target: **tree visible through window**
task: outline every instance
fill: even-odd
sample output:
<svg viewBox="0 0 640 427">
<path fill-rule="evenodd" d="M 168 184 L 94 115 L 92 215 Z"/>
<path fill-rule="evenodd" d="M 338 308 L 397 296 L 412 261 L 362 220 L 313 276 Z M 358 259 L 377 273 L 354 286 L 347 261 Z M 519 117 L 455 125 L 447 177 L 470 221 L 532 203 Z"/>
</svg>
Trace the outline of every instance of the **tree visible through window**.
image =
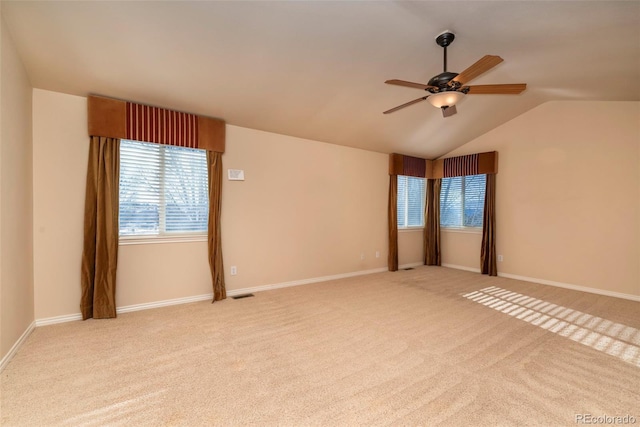
<svg viewBox="0 0 640 427">
<path fill-rule="evenodd" d="M 425 178 L 421 178 L 405 176 L 397 176 L 398 181 L 397 204 L 397 222 L 399 228 L 418 227 L 424 227 L 425 182 Z"/>
<path fill-rule="evenodd" d="M 486 183 L 486 175 L 471 175 L 462 177 L 442 178 L 440 201 L 440 223 L 442 227 L 483 227 L 483 221 L 484 203 Z"/>
<path fill-rule="evenodd" d="M 208 221 L 208 178 L 206 160 L 206 152 L 202 150 L 126 140 L 122 140 L 120 148 L 120 179 L 119 202 L 120 206 L 119 229 L 121 236 L 151 235 L 206 234 Z"/>
</svg>

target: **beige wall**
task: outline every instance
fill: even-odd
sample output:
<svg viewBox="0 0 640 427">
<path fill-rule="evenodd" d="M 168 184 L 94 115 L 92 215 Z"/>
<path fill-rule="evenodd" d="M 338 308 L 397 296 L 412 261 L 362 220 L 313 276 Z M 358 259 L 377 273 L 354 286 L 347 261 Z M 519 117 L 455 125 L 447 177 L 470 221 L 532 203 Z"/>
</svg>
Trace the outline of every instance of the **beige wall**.
<svg viewBox="0 0 640 427">
<path fill-rule="evenodd" d="M 441 258 L 442 264 L 449 265 L 468 269 L 480 272 L 480 256 L 482 237 L 482 232 L 473 232 L 441 229 Z"/>
<path fill-rule="evenodd" d="M 386 267 L 387 251 L 386 213 L 388 184 L 387 155 L 227 125 L 227 150 L 223 158 L 225 173 L 228 168 L 243 169 L 247 180 L 240 182 L 223 181 L 222 226 L 225 273 L 228 290 L 232 290 L 381 268 Z M 38 319 L 77 313 L 80 295 L 79 273 L 82 239 L 82 218 L 88 141 L 86 123 L 86 98 L 35 89 L 34 94 L 34 173 L 35 311 Z M 119 307 L 206 294 L 212 292 L 205 242 L 120 246 L 116 303 Z M 238 276 L 229 276 L 229 268 L 237 265 Z M 381 257 L 374 258 L 377 249 Z"/>
<path fill-rule="evenodd" d="M 387 230 L 388 160 L 387 155 L 232 126 L 227 126 L 227 151 L 223 159 L 225 168 L 245 169 L 246 181 L 224 182 L 222 211 L 223 251 L 227 274 L 231 265 L 238 266 L 238 275 L 234 277 L 227 276 L 228 288 L 233 289 L 346 273 L 385 267 L 387 256 Z M 380 258 L 375 258 L 375 250 L 380 251 Z"/>
<path fill-rule="evenodd" d="M 497 176 L 497 253 L 504 255 L 504 262 L 498 264 L 498 272 L 608 291 L 640 296 L 640 102 L 587 102 L 559 101 L 546 103 L 472 141 L 443 157 L 495 150 L 499 152 L 499 172 Z M 480 261 L 469 259 L 470 248 L 479 248 L 478 235 L 443 233 L 443 262 L 478 269 Z"/>
<path fill-rule="evenodd" d="M 398 235 L 398 262 L 399 266 L 411 264 L 423 263 L 424 229 L 420 229 L 416 230 L 399 230 Z"/>
<path fill-rule="evenodd" d="M 82 249 L 82 241 L 84 198 L 88 150 L 86 98 L 33 89 L 33 161 L 34 253 L 35 315 L 36 319 L 79 312 L 80 288 L 80 264 Z"/>
<path fill-rule="evenodd" d="M 16 52 L 12 41 L 0 17 L 1 44 L 0 77 L 0 201 L 0 303 L 1 307 L 0 324 L 0 358 L 5 356 L 34 320 L 33 292 L 32 251 L 32 183 L 31 86 L 25 70 Z"/>
</svg>

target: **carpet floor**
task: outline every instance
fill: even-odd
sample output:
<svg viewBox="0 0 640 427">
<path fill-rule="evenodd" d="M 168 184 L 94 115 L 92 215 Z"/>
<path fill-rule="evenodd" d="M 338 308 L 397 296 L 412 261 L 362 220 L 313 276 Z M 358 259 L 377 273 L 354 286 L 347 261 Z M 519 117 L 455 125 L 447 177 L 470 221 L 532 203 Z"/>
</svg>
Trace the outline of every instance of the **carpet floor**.
<svg viewBox="0 0 640 427">
<path fill-rule="evenodd" d="M 370 275 L 257 293 L 251 298 L 187 304 L 124 314 L 115 319 L 79 321 L 36 328 L 1 375 L 1 425 L 5 426 L 196 426 L 203 425 L 318 426 L 322 425 L 573 426 L 589 417 L 608 417 L 632 417 L 640 424 L 640 303 L 525 282 L 438 267 L 420 267 L 413 270 Z"/>
</svg>

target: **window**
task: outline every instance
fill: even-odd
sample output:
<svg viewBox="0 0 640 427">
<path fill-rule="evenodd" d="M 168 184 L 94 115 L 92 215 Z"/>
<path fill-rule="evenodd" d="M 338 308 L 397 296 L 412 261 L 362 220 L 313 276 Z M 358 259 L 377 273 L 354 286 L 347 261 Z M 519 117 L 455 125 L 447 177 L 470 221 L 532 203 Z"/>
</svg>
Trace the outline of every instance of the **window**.
<svg viewBox="0 0 640 427">
<path fill-rule="evenodd" d="M 398 183 L 397 200 L 397 220 L 399 228 L 418 227 L 424 227 L 425 179 L 405 176 L 397 176 Z"/>
<path fill-rule="evenodd" d="M 208 176 L 206 158 L 206 151 L 202 150 L 126 140 L 122 140 L 120 147 L 119 230 L 120 236 L 172 236 L 188 234 L 206 234 L 208 223 Z"/>
<path fill-rule="evenodd" d="M 483 221 L 484 203 L 486 183 L 486 175 L 470 175 L 470 176 L 447 178 L 443 178 L 441 187 L 440 204 L 441 214 L 440 223 L 442 227 L 483 227 Z"/>
</svg>

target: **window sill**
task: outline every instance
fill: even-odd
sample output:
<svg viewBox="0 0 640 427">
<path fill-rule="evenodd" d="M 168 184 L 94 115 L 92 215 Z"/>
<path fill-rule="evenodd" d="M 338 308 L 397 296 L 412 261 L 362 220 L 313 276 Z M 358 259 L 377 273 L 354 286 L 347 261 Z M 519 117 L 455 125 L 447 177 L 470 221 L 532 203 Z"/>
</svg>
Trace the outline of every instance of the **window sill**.
<svg viewBox="0 0 640 427">
<path fill-rule="evenodd" d="M 444 232 L 458 233 L 467 234 L 482 234 L 482 227 L 448 227 L 441 227 L 441 231 Z"/>
<path fill-rule="evenodd" d="M 167 243 L 178 243 L 201 242 L 207 242 L 207 235 L 202 235 L 197 235 L 164 236 L 127 236 L 119 238 L 119 246 L 134 245 L 160 244 Z"/>
<path fill-rule="evenodd" d="M 424 227 L 409 227 L 405 228 L 398 228 L 398 232 L 400 233 L 415 232 L 422 232 L 424 229 Z"/>
</svg>

